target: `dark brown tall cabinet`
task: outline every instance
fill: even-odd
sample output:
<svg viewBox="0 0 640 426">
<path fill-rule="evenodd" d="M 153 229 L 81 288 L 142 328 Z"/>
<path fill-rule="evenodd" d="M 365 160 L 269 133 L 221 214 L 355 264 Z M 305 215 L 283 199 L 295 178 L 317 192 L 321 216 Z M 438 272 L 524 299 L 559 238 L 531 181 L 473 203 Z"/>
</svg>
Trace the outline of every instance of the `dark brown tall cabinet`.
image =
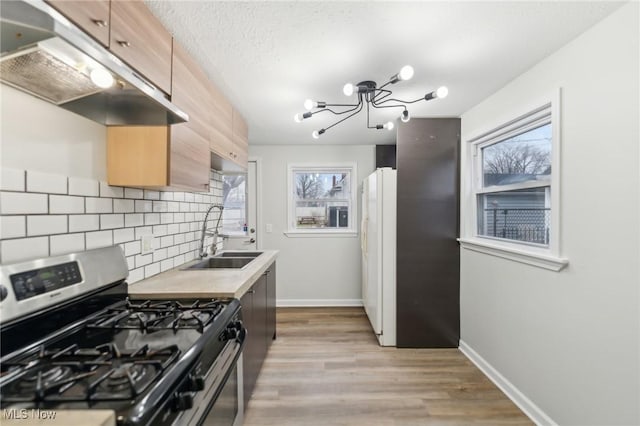
<svg viewBox="0 0 640 426">
<path fill-rule="evenodd" d="M 459 235 L 459 166 L 460 118 L 413 118 L 407 123 L 399 123 L 397 141 L 397 347 L 458 347 L 460 335 L 459 283 L 459 246 L 456 239 Z"/>
</svg>

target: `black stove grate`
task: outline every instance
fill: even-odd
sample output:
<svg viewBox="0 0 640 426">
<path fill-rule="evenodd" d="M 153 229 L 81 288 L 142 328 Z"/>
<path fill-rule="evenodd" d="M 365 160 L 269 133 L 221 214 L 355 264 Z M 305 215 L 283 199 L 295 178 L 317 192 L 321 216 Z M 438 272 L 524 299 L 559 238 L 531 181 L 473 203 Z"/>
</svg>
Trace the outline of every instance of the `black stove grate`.
<svg viewBox="0 0 640 426">
<path fill-rule="evenodd" d="M 215 299 L 205 301 L 198 300 L 189 304 L 183 304 L 177 301 L 164 301 L 156 302 L 149 300 L 134 303 L 129 300 L 122 307 L 111 307 L 101 314 L 93 318 L 88 325 L 89 328 L 137 329 L 149 332 L 171 329 L 175 331 L 182 329 L 194 329 L 202 333 L 205 327 L 214 321 L 215 317 L 224 309 L 224 303 Z"/>
<path fill-rule="evenodd" d="M 121 351 L 114 342 L 91 348 L 80 348 L 75 344 L 62 349 L 49 350 L 43 347 L 36 356 L 21 362 L 3 365 L 5 372 L 0 390 L 0 397 L 5 402 L 73 402 L 78 401 L 95 402 L 133 399 L 149 388 L 171 364 L 177 360 L 181 353 L 176 345 L 151 350 L 147 344 L 135 351 Z"/>
</svg>

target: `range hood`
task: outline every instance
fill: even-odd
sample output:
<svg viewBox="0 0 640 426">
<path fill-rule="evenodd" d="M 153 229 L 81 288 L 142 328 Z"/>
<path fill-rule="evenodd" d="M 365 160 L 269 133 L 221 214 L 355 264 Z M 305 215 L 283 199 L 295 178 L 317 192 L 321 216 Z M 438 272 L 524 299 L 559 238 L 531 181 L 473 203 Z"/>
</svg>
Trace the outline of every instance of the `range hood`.
<svg viewBox="0 0 640 426">
<path fill-rule="evenodd" d="M 97 122 L 107 125 L 166 125 L 188 121 L 188 115 L 169 101 L 166 95 L 74 25 L 54 9 L 42 1 L 2 0 L 0 11 L 0 45 L 1 49 L 0 64 L 0 81 Z M 102 89 L 96 76 L 106 78 L 107 82 L 113 78 L 113 85 Z"/>
</svg>

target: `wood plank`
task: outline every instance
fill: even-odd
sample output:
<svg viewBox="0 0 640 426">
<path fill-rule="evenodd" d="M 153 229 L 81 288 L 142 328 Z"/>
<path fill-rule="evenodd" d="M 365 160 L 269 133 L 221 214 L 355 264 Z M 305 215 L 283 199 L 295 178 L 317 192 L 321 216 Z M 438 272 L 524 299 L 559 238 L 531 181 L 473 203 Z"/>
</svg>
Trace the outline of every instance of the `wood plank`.
<svg viewBox="0 0 640 426">
<path fill-rule="evenodd" d="M 169 153 L 168 130 L 167 126 L 108 126 L 107 131 L 107 176 L 109 185 L 126 186 L 154 186 L 161 187 L 169 184 L 168 167 Z"/>
<path fill-rule="evenodd" d="M 254 392 L 245 413 L 245 426 L 352 425 L 406 426 L 419 425 L 533 425 L 530 420 L 457 349 L 403 349 L 384 347 L 378 345 L 362 308 L 278 308 L 277 313 L 278 338 L 273 343 L 265 361 Z"/>
</svg>

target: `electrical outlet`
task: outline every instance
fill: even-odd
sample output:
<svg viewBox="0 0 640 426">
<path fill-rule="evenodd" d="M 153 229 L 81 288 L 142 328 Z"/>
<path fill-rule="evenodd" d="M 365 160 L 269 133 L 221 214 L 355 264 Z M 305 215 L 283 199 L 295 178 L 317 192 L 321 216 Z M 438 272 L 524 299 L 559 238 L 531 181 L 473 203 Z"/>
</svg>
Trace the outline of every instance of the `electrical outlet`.
<svg viewBox="0 0 640 426">
<path fill-rule="evenodd" d="M 273 227 L 272 224 L 266 224 L 266 231 L 267 233 L 271 233 L 273 231 Z"/>
<path fill-rule="evenodd" d="M 141 239 L 141 253 L 142 255 L 147 254 L 153 252 L 154 248 L 153 245 L 153 241 L 154 239 L 152 235 L 143 235 Z"/>
</svg>

